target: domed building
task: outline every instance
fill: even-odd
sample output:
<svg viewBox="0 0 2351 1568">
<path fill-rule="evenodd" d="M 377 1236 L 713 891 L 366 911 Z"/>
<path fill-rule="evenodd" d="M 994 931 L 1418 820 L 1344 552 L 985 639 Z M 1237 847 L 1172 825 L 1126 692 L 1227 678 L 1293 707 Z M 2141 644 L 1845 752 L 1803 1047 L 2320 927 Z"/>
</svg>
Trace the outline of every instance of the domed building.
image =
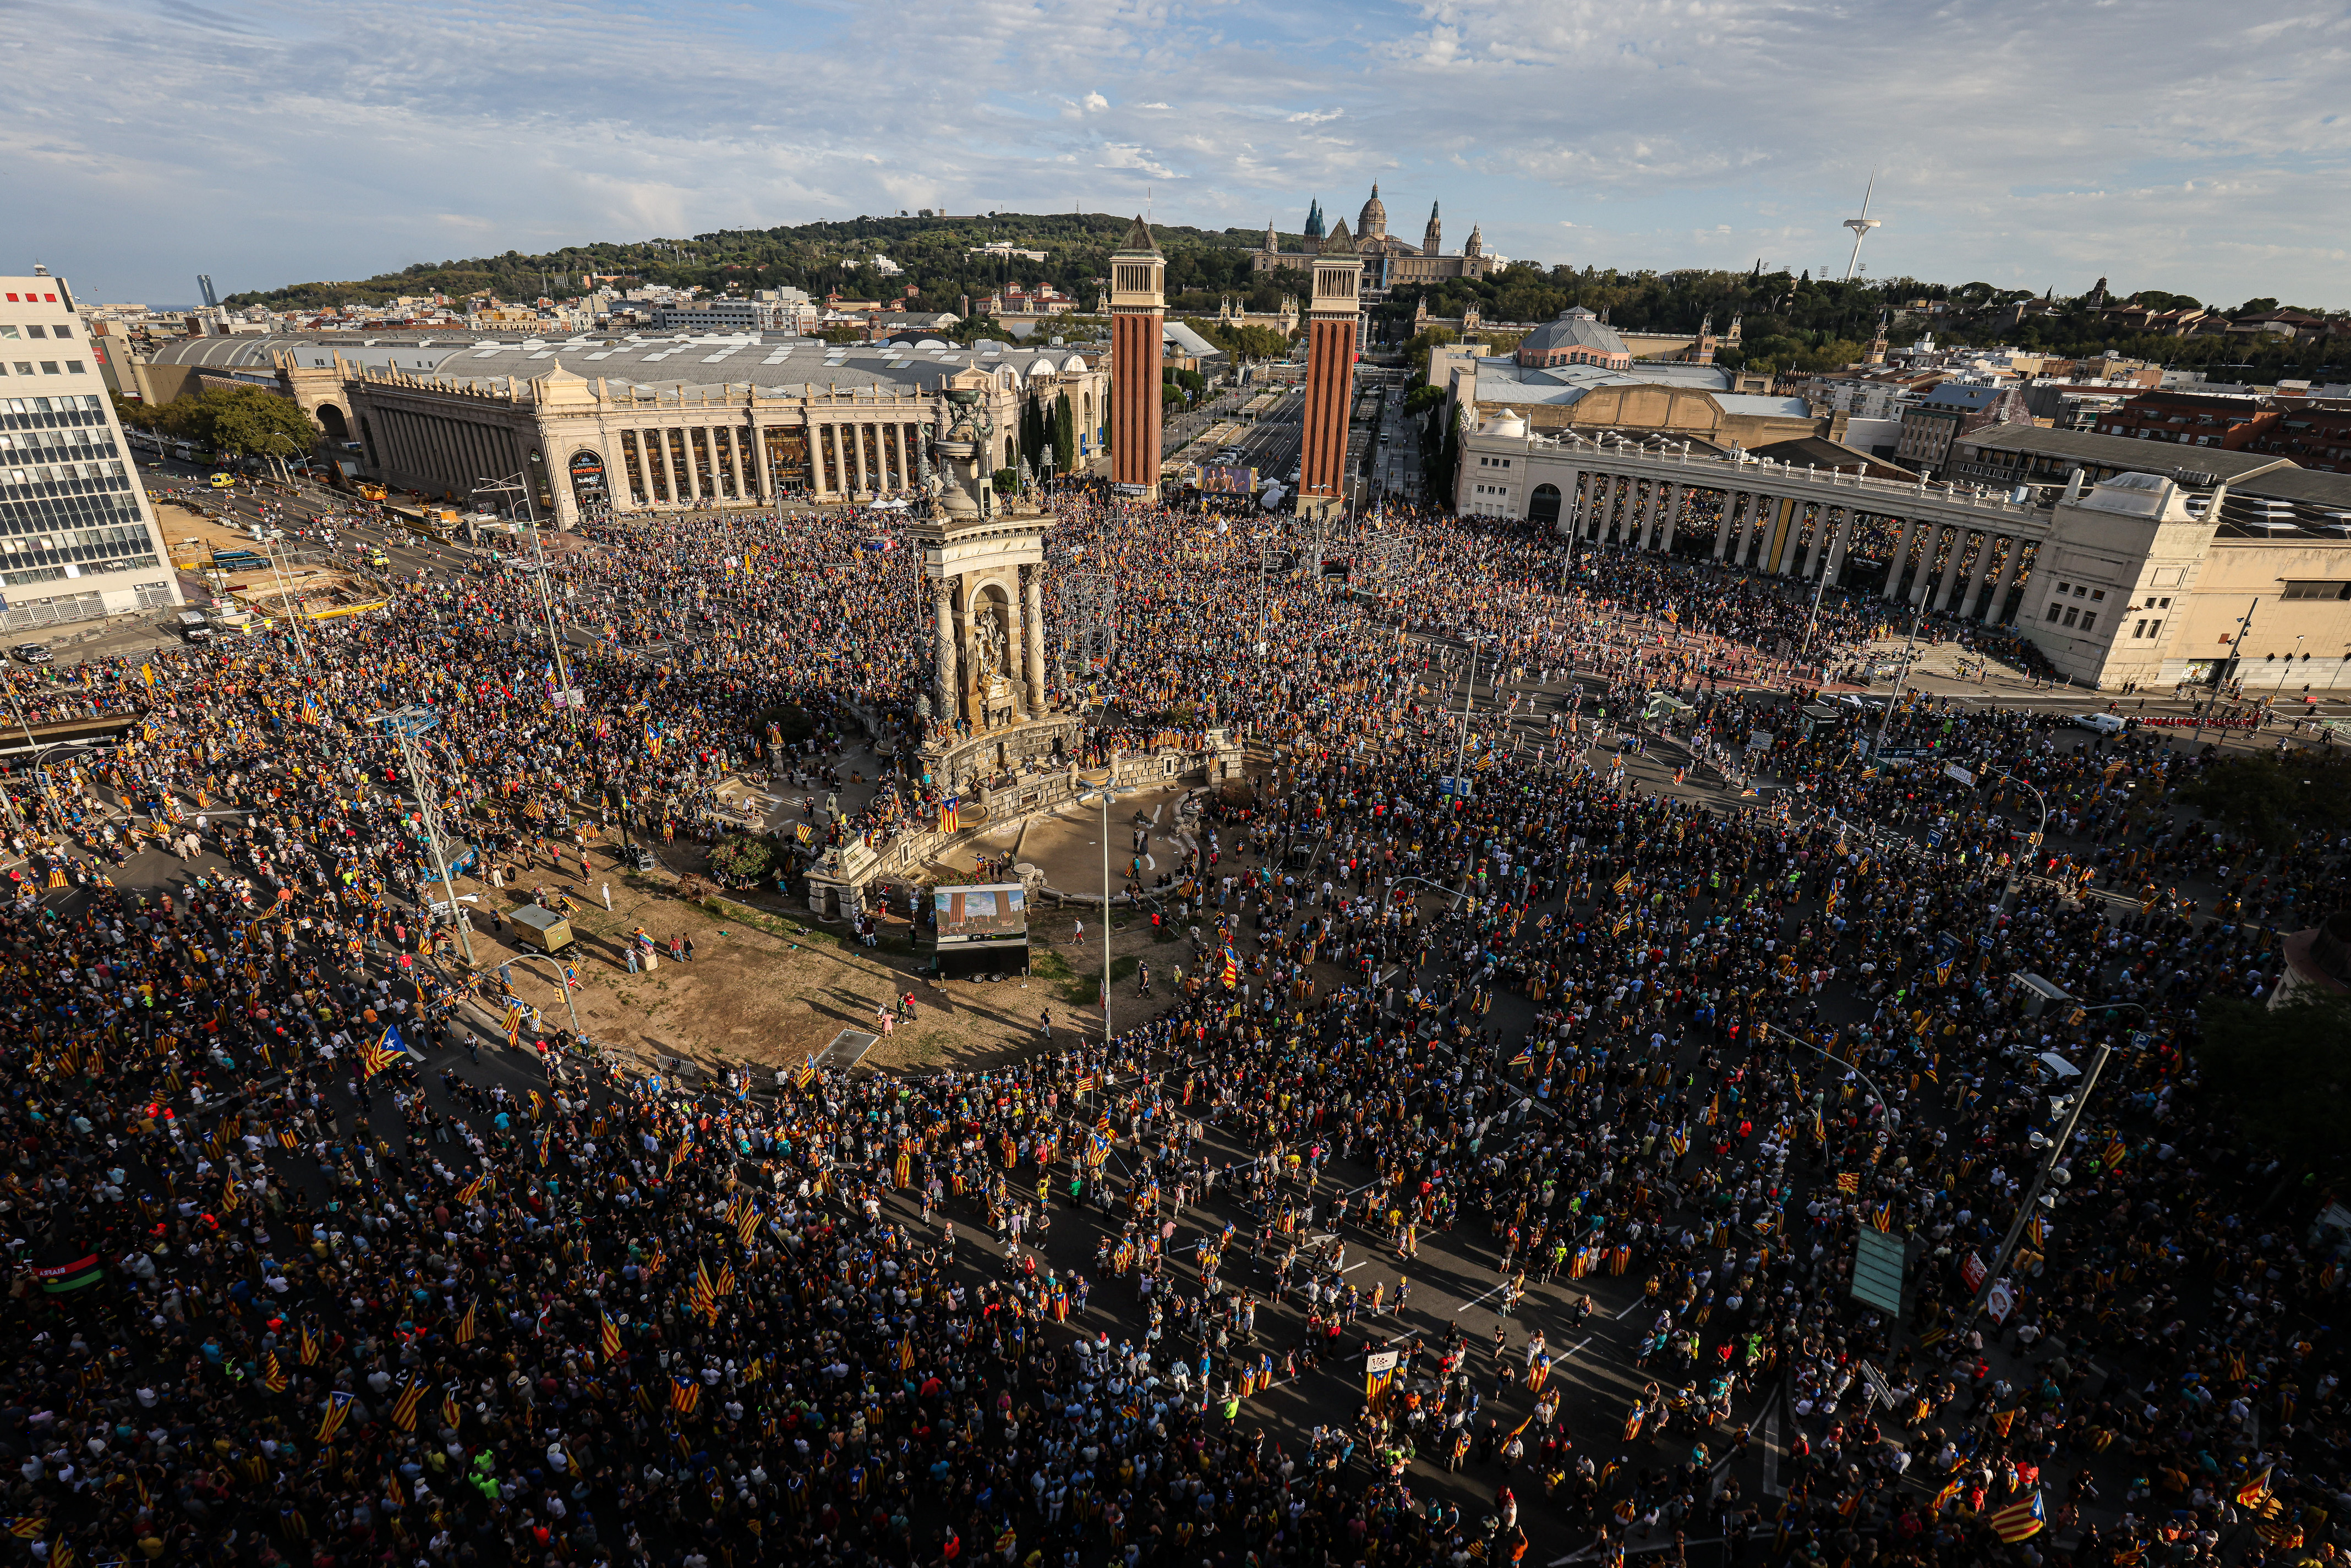
<svg viewBox="0 0 2351 1568">
<path fill-rule="evenodd" d="M 1421 242 L 1416 245 L 1388 233 L 1386 210 L 1374 183 L 1353 233 L 1356 251 L 1364 259 L 1361 289 L 1365 300 L 1382 297 L 1391 287 L 1406 283 L 1423 283 L 1455 277 L 1484 278 L 1503 268 L 1508 258 L 1485 254 L 1481 233 L 1475 225 L 1461 253 L 1445 253 L 1442 248 L 1442 227 L 1438 203 L 1433 202 Z M 1281 252 L 1274 227 L 1269 223 L 1263 245 L 1252 254 L 1252 271 L 1264 272 L 1287 267 L 1307 271 L 1323 239 L 1319 200 L 1310 212 L 1306 251 Z"/>
</svg>

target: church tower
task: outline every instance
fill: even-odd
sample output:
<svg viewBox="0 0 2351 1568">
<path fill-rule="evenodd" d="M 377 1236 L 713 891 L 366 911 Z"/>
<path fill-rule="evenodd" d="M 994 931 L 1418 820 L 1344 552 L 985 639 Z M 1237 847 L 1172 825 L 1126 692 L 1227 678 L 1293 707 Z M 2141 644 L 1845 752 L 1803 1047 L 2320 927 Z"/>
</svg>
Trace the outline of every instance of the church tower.
<svg viewBox="0 0 2351 1568">
<path fill-rule="evenodd" d="M 1364 241 L 1386 237 L 1384 205 L 1380 199 L 1378 187 L 1375 182 L 1372 186 L 1370 196 L 1361 210 L 1354 234 L 1360 247 Z"/>
<path fill-rule="evenodd" d="M 1886 362 L 1887 348 L 1888 313 L 1882 309 L 1876 329 L 1865 360 L 1865 365 L 1880 366 Z"/>
<path fill-rule="evenodd" d="M 1724 348 L 1735 349 L 1741 345 L 1741 329 L 1742 313 L 1735 312 L 1723 343 Z"/>
<path fill-rule="evenodd" d="M 1710 310 L 1703 317 L 1694 350 L 1694 363 L 1710 366 L 1714 361 L 1716 344 Z"/>
<path fill-rule="evenodd" d="M 1161 383 L 1165 312 L 1165 260 L 1142 217 L 1137 215 L 1122 246 L 1111 257 L 1111 306 L 1113 338 L 1111 407 L 1112 470 L 1114 485 L 1127 494 L 1157 494 L 1162 450 Z"/>
<path fill-rule="evenodd" d="M 1435 256 L 1441 254 L 1441 224 L 1437 202 L 1433 202 L 1430 216 L 1426 226 L 1422 246 L 1422 252 L 1425 255 Z"/>
<path fill-rule="evenodd" d="M 1311 250 L 1324 237 L 1325 221 L 1317 197 L 1311 199 L 1302 232 Z"/>
<path fill-rule="evenodd" d="M 1297 510 L 1300 516 L 1325 515 L 1342 506 L 1348 491 L 1346 466 L 1348 429 L 1353 400 L 1353 369 L 1357 353 L 1362 258 L 1342 218 L 1311 264 L 1312 288 L 1308 303 L 1308 351 Z"/>
</svg>

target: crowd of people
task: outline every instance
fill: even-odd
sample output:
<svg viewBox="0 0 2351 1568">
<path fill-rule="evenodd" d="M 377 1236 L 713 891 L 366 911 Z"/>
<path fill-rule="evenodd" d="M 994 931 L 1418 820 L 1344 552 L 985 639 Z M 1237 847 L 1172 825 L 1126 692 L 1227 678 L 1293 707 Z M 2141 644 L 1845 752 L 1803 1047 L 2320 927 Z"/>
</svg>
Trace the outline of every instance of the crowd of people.
<svg viewBox="0 0 2351 1568">
<path fill-rule="evenodd" d="M 717 785 L 751 768 L 841 788 L 844 743 L 905 744 L 927 654 L 912 550 L 872 516 L 818 514 L 612 525 L 547 575 L 471 559 L 358 626 L 5 677 L 27 722 L 122 715 L 122 742 L 16 773 L 5 1049 L 14 1359 L 1 1424 L 15 1538 L 38 1563 L 684 1568 L 786 1563 L 1415 1563 L 1687 1552 L 1819 1564 L 2331 1559 L 2346 1482 L 2335 1315 L 2342 1236 L 2294 1156 L 2246 1142 L 2206 1096 L 2204 1035 L 2281 984 L 2278 938 L 2338 906 L 2345 844 L 2214 829 L 2180 805 L 2210 759 L 2151 729 L 2095 737 L 2030 714 L 1910 697 L 1885 722 L 1907 768 L 1861 753 L 1858 715 L 1799 721 L 1885 613 L 1667 560 L 1596 553 L 1565 574 L 1555 548 L 1511 525 L 1391 512 L 1348 545 L 1352 579 L 1259 574 L 1253 545 L 1203 515 L 1068 490 L 1052 548 L 1121 578 L 1114 639 L 1057 621 L 1058 677 L 1100 753 L 1210 723 L 1246 732 L 1270 763 L 1200 800 L 1196 839 L 1152 895 L 1186 959 L 1133 1029 L 987 1071 L 853 1075 L 747 1058 L 723 1079 L 684 1085 L 498 1012 L 432 912 L 437 853 L 460 839 L 505 881 L 591 863 L 590 825 L 666 841 L 716 836 Z M 885 834 L 934 817 L 911 768 L 846 797 L 826 832 Z M 1853 1293 L 1867 1232 L 1909 1256 L 1898 1305 Z M 403 753 L 381 716 L 423 706 L 435 722 Z M 2099 1077 L 2073 1121 L 2050 1109 L 2095 1061 Z M 2026 970 L 2086 1005 L 2074 1014 L 2013 980 Z"/>
</svg>

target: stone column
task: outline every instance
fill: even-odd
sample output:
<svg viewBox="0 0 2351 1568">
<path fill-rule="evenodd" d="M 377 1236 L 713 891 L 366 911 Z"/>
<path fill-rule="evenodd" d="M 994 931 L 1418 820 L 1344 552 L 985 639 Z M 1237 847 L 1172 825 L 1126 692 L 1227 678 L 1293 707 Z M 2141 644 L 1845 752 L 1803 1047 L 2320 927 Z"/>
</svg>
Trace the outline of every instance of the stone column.
<svg viewBox="0 0 2351 1568">
<path fill-rule="evenodd" d="M 1756 493 L 1745 493 L 1742 498 L 1745 504 L 1737 543 L 1731 557 L 1732 565 L 1744 566 L 1750 551 L 1757 524 L 1757 516 L 1766 498 Z"/>
<path fill-rule="evenodd" d="M 1952 542 L 1945 568 L 1940 577 L 1930 608 L 1939 614 L 1947 609 L 1971 541 L 1971 530 L 1955 526 L 1952 532 Z"/>
<path fill-rule="evenodd" d="M 1834 584 L 1841 574 L 1853 536 L 1856 530 L 1861 514 L 1853 507 L 1840 508 L 1840 519 L 1830 547 L 1823 571 L 1828 580 Z"/>
<path fill-rule="evenodd" d="M 831 421 L 825 427 L 832 460 L 831 474 L 835 495 L 845 499 L 851 494 L 852 487 L 842 441 L 842 424 L 838 421 Z"/>
<path fill-rule="evenodd" d="M 1663 524 L 1655 546 L 1657 553 L 1669 553 L 1677 532 L 1687 505 L 1688 487 L 1682 483 L 1675 482 L 1667 486 Z"/>
<path fill-rule="evenodd" d="M 2002 623 L 2002 613 L 2021 566 L 2027 542 L 2020 535 L 2005 535 L 2006 552 L 1989 601 L 1981 614 L 1983 624 L 1998 625 Z"/>
<path fill-rule="evenodd" d="M 950 725 L 960 715 L 956 697 L 956 651 L 953 605 L 954 587 L 952 580 L 943 579 L 934 584 L 935 628 L 935 710 L 941 722 Z"/>
<path fill-rule="evenodd" d="M 1918 567 L 1915 576 L 1914 586 L 1907 597 L 1907 601 L 1914 607 L 1924 606 L 1935 585 L 1934 560 L 1938 546 L 1950 531 L 1949 524 L 1929 524 L 1926 525 L 1920 548 Z"/>
<path fill-rule="evenodd" d="M 674 506 L 680 504 L 680 495 L 670 445 L 670 431 L 668 427 L 655 427 L 647 432 L 659 454 L 662 488 L 667 504 Z"/>
<path fill-rule="evenodd" d="M 1979 533 L 1977 547 L 1972 553 L 1971 562 L 1958 598 L 1958 613 L 1964 617 L 1972 615 L 1976 602 L 1980 598 L 1995 548 L 1997 536 L 1987 531 Z"/>
<path fill-rule="evenodd" d="M 1919 525 L 1915 519 L 1905 520 L 1891 555 L 1887 576 L 1881 591 L 1881 598 L 1890 601 L 1896 598 L 1909 549 Z"/>
<path fill-rule="evenodd" d="M 1723 491 L 1719 493 L 1721 499 L 1712 558 L 1717 564 L 1725 561 L 1728 553 L 1738 497 L 1736 492 Z"/>
<path fill-rule="evenodd" d="M 1812 536 L 1816 535 L 1826 523 L 1826 506 L 1814 506 L 1800 498 L 1794 504 L 1788 537 L 1782 554 L 1779 573 L 1782 576 L 1800 576 L 1800 561 L 1808 568 L 1813 550 Z M 1806 514 L 1809 507 L 1813 514 L 1808 524 Z"/>
<path fill-rule="evenodd" d="M 1041 718 L 1048 711 L 1048 688 L 1042 597 L 1043 565 L 1038 564 L 1026 568 L 1024 628 L 1029 714 Z"/>
<path fill-rule="evenodd" d="M 1646 504 L 1643 511 L 1635 544 L 1635 549 L 1646 553 L 1649 548 L 1666 503 L 1666 486 L 1664 482 L 1652 480 Z"/>
</svg>

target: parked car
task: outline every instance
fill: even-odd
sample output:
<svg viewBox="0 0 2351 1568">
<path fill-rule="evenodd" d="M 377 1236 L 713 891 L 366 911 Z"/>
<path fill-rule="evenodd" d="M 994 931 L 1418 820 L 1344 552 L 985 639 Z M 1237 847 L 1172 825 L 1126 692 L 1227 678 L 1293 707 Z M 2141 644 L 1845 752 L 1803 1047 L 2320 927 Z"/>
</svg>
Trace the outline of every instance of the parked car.
<svg viewBox="0 0 2351 1568">
<path fill-rule="evenodd" d="M 11 651 L 12 657 L 27 665 L 42 665 L 53 662 L 53 655 L 46 645 L 35 641 L 16 646 Z"/>
<path fill-rule="evenodd" d="M 2127 727 L 2125 719 L 2113 714 L 2093 712 L 2073 715 L 2070 722 L 2076 726 L 2090 730 L 2101 735 L 2110 735 L 2121 732 Z"/>
</svg>

